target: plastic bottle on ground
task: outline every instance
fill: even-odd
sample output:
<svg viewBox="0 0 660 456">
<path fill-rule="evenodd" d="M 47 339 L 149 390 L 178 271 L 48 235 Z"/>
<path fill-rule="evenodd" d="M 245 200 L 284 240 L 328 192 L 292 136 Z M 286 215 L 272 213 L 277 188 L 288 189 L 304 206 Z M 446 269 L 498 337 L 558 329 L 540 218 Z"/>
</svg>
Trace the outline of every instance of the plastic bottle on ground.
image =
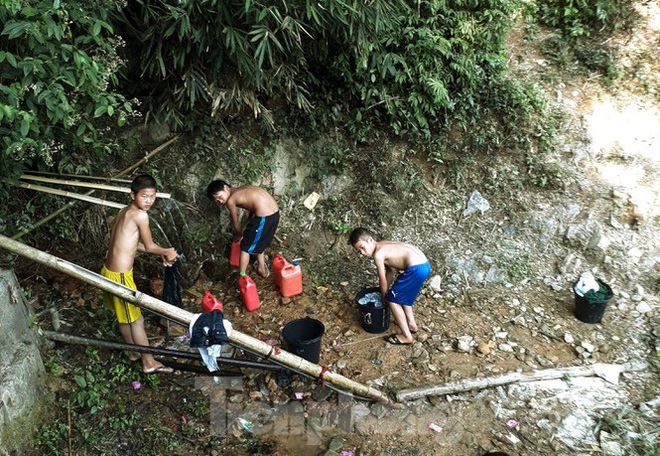
<svg viewBox="0 0 660 456">
<path fill-rule="evenodd" d="M 239 279 L 239 287 L 241 291 L 243 302 L 247 310 L 251 312 L 258 309 L 261 306 L 255 282 L 247 275 L 243 271 Z"/>
<path fill-rule="evenodd" d="M 290 297 L 302 293 L 303 289 L 301 268 L 298 262 L 294 262 L 285 266 L 280 273 L 282 274 L 281 281 L 281 292 L 283 297 Z"/>
<path fill-rule="evenodd" d="M 240 247 L 241 239 L 240 239 L 232 241 L 229 258 L 229 261 L 230 265 L 235 267 L 239 266 L 241 249 Z"/>
<path fill-rule="evenodd" d="M 279 288 L 281 288 L 282 269 L 289 264 L 287 260 L 283 257 L 282 252 L 278 252 L 274 257 L 272 262 L 274 278 L 275 285 Z"/>
</svg>

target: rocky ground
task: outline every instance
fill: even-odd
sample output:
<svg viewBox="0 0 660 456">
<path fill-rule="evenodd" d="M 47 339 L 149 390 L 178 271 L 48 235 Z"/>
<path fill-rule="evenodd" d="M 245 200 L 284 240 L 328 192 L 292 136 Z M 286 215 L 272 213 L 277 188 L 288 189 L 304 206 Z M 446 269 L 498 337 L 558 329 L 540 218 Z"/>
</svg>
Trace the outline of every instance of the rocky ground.
<svg viewBox="0 0 660 456">
<path fill-rule="evenodd" d="M 574 377 L 510 384 L 414 399 L 396 408 L 364 402 L 319 386 L 319 382 L 295 374 L 290 377 L 250 370 L 237 377 L 211 377 L 180 373 L 173 378 L 209 398 L 208 420 L 200 423 L 208 440 L 221 436 L 227 445 L 211 454 L 243 454 L 239 444 L 250 433 L 269 443 L 261 454 L 474 455 L 497 450 L 513 454 L 631 454 L 647 440 L 657 439 L 660 398 L 657 357 L 660 346 L 660 112 L 656 101 L 632 87 L 604 90 L 595 79 L 547 84 L 544 89 L 557 109 L 567 113 L 559 146 L 548 162 L 556 166 L 554 185 L 525 192 L 514 184 L 526 176 L 504 156 L 479 158 L 479 175 L 457 188 L 442 170 L 428 168 L 423 184 L 423 201 L 403 211 L 398 220 L 376 228 L 383 236 L 419 245 L 427 254 L 442 282 L 442 292 L 426 286 L 414 307 L 421 329 L 412 347 L 386 345 L 381 336 L 397 330 L 392 323 L 383 335 L 365 332 L 354 299 L 357 292 L 378 282 L 373 265 L 353 252 L 342 235 L 324 230 L 297 200 L 282 205 L 284 225 L 275 246 L 289 258 L 302 257 L 304 293 L 292 298 L 281 298 L 270 279 L 255 278 L 263 304 L 257 312 L 245 312 L 235 285 L 237 278 L 219 254 L 220 269 L 204 269 L 198 280 L 183 292 L 184 308 L 197 313 L 203 291 L 209 289 L 225 304 L 226 316 L 237 330 L 285 348 L 280 329 L 289 321 L 309 316 L 324 323 L 320 365 L 394 395 L 404 389 L 448 385 L 468 379 L 488 379 L 512 373 L 528 374 L 556 369 L 607 364 L 619 366 L 620 375 Z M 574 316 L 573 282 L 587 270 L 612 287 L 614 293 L 599 324 L 583 323 Z M 63 294 L 62 322 L 73 324 L 80 315 L 98 308 L 98 292 L 57 276 L 49 282 Z M 621 64 L 633 66 L 637 50 L 657 45 L 660 31 L 649 9 L 644 27 L 621 47 Z M 186 348 L 185 328 L 158 325 L 158 319 L 150 319 L 150 333 L 158 335 L 152 342 L 171 348 Z M 524 59 L 514 71 L 545 73 L 548 64 L 541 57 Z M 630 425 L 630 433 L 608 425 L 611 415 Z M 285 221 L 295 215 L 308 221 L 304 228 Z M 148 277 L 141 277 L 141 288 L 159 285 Z M 475 190 L 484 200 L 474 207 Z M 321 189 L 321 204 L 331 196 Z M 353 217 L 350 225 L 360 225 L 360 217 Z M 251 357 L 235 348 L 233 355 Z"/>
</svg>

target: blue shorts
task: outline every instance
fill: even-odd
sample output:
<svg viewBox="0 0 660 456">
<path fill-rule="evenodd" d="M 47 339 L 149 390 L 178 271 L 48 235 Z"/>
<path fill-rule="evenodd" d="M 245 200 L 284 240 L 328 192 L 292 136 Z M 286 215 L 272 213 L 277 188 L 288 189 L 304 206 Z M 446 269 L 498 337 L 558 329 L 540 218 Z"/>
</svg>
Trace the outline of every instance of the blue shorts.
<svg viewBox="0 0 660 456">
<path fill-rule="evenodd" d="M 273 239 L 279 223 L 279 211 L 271 215 L 263 217 L 255 216 L 250 220 L 244 230 L 240 247 L 242 251 L 252 254 L 258 254 L 263 253 L 265 249 L 271 245 Z"/>
<path fill-rule="evenodd" d="M 396 280 L 386 295 L 386 300 L 392 303 L 401 305 L 412 306 L 421 289 L 424 282 L 431 273 L 431 263 L 427 261 L 426 263 L 412 266 L 406 269 Z"/>
</svg>

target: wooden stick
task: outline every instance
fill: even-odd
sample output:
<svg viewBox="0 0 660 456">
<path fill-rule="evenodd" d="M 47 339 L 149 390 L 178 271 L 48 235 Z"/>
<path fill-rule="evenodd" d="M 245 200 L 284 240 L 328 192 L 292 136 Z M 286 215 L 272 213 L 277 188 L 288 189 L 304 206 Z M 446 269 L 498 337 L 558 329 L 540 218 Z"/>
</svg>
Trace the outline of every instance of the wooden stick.
<svg viewBox="0 0 660 456">
<path fill-rule="evenodd" d="M 194 314 L 136 290 L 131 289 L 72 263 L 11 239 L 0 234 L 0 247 L 67 274 L 132 303 L 139 307 L 153 311 L 187 326 L 189 326 Z M 310 362 L 296 355 L 273 346 L 233 329 L 227 333 L 230 342 L 247 349 L 266 359 L 298 370 L 361 396 L 369 398 L 386 404 L 391 404 L 391 400 L 382 392 L 366 385 L 353 381 L 322 366 Z M 225 324 L 230 323 L 225 318 Z"/>
<path fill-rule="evenodd" d="M 64 180 L 52 178 L 33 176 L 24 173 L 19 179 L 55 184 L 98 189 L 99 190 L 105 190 L 126 193 L 130 193 L 131 189 L 128 187 L 120 187 L 101 184 L 81 182 L 72 180 Z M 169 199 L 172 194 L 157 192 L 155 197 Z"/>
<path fill-rule="evenodd" d="M 444 395 L 492 387 L 512 383 L 517 383 L 556 379 L 567 377 L 598 376 L 614 383 L 618 380 L 618 375 L 623 369 L 623 365 L 603 364 L 595 364 L 587 366 L 578 366 L 563 368 L 556 368 L 526 373 L 515 372 L 495 377 L 476 379 L 468 379 L 444 385 L 418 388 L 410 388 L 399 391 L 396 395 L 398 401 L 409 401 L 428 396 Z"/>
<path fill-rule="evenodd" d="M 70 192 L 37 185 L 25 183 L 21 183 L 17 185 L 23 188 L 25 188 L 56 195 L 63 196 L 105 206 L 121 209 L 127 205 L 125 204 L 109 201 L 87 195 L 74 193 Z"/>
<path fill-rule="evenodd" d="M 23 230 L 11 237 L 15 240 L 20 238 L 26 234 L 46 223 L 60 214 L 64 212 L 76 204 L 78 202 L 73 200 L 52 213 L 35 223 L 31 228 Z M 127 175 L 128 173 L 158 152 L 159 152 L 172 143 L 181 137 L 181 135 L 177 135 L 177 136 L 168 141 L 160 146 L 130 167 L 113 176 L 113 179 Z M 95 190 L 90 190 L 86 195 L 91 195 Z"/>
<path fill-rule="evenodd" d="M 69 456 L 73 456 L 72 447 L 72 429 L 71 408 L 71 400 L 69 397 L 67 410 L 68 428 L 68 444 Z"/>
</svg>

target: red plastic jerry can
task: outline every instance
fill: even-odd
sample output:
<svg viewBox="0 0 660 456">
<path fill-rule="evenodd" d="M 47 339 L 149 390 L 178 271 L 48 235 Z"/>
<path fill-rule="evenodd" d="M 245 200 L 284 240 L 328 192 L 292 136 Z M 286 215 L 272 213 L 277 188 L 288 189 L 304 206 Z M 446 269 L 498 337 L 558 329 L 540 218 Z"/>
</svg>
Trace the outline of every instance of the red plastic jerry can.
<svg viewBox="0 0 660 456">
<path fill-rule="evenodd" d="M 272 264 L 273 266 L 274 279 L 275 285 L 279 288 L 281 288 L 282 269 L 289 264 L 286 259 L 282 255 L 280 251 L 274 256 Z"/>
<path fill-rule="evenodd" d="M 241 239 L 236 240 L 232 241 L 229 258 L 230 265 L 235 267 L 239 266 L 241 249 L 240 247 Z"/>
<path fill-rule="evenodd" d="M 301 269 L 298 263 L 287 264 L 281 271 L 281 293 L 283 297 L 291 297 L 300 294 L 303 290 Z"/>
<path fill-rule="evenodd" d="M 244 273 L 241 273 L 239 280 L 239 288 L 240 288 L 244 304 L 247 310 L 251 312 L 258 309 L 260 306 L 260 300 L 258 294 L 256 285 L 252 279 Z"/>
<path fill-rule="evenodd" d="M 212 294 L 211 294 L 209 290 L 206 290 L 203 296 L 202 301 L 202 312 L 209 313 L 217 309 L 224 313 L 223 304 Z"/>
</svg>

